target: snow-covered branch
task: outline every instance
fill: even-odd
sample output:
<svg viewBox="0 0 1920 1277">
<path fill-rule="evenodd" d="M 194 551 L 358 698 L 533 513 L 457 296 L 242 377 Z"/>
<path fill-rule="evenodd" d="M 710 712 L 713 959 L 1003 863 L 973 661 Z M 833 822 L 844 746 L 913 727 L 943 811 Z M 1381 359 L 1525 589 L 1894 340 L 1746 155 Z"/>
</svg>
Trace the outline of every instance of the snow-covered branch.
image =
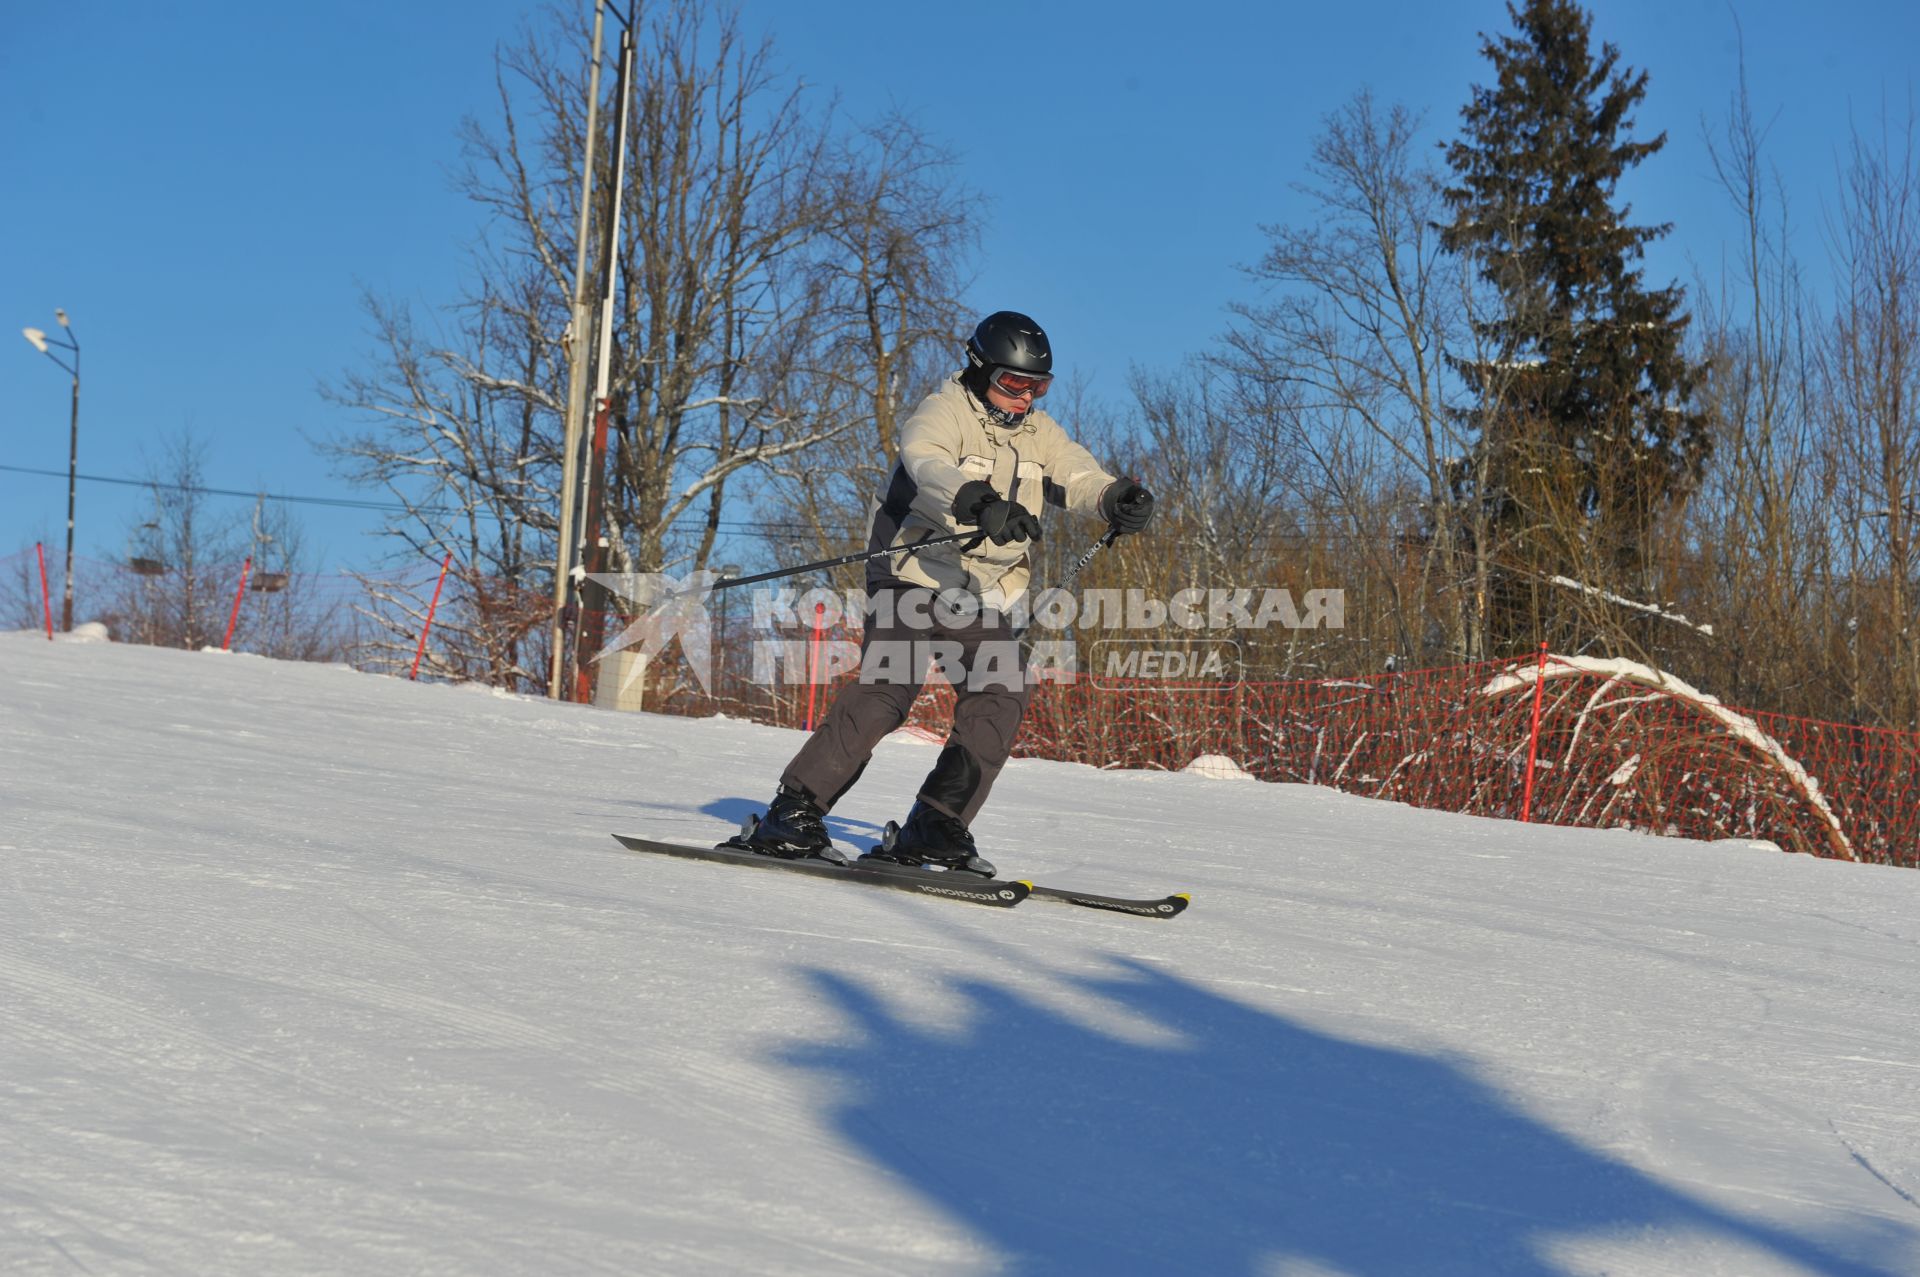
<svg viewBox="0 0 1920 1277">
<path fill-rule="evenodd" d="M 1657 689 L 1696 705 L 1706 716 L 1719 723 L 1729 735 L 1768 759 L 1789 781 L 1828 827 L 1830 841 L 1845 859 L 1859 859 L 1839 820 L 1824 796 L 1818 781 L 1753 719 L 1725 706 L 1716 698 L 1667 673 L 1628 659 L 1573 656 L 1549 656 L 1543 666 L 1530 662 L 1505 670 L 1480 689 L 1482 696 L 1499 696 L 1557 678 L 1594 674 L 1615 682 L 1630 682 Z"/>
<path fill-rule="evenodd" d="M 1656 617 L 1693 630 L 1705 636 L 1713 637 L 1714 631 L 1712 624 L 1696 623 L 1684 615 L 1668 611 L 1661 607 L 1633 600 L 1561 575 L 1554 575 L 1546 578 L 1550 584 L 1589 595 L 1615 605 Z"/>
</svg>

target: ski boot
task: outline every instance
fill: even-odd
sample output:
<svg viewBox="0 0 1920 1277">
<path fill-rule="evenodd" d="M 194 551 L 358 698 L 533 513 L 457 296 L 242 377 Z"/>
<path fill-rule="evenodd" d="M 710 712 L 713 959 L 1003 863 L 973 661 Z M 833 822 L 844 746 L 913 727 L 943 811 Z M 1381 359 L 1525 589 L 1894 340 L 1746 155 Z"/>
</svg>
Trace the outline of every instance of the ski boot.
<svg viewBox="0 0 1920 1277">
<path fill-rule="evenodd" d="M 917 868 L 932 868 L 990 878 L 995 876 L 996 868 L 978 854 L 973 839 L 965 823 L 922 802 L 916 802 L 903 826 L 890 821 L 885 828 L 881 844 L 860 858 Z"/>
<path fill-rule="evenodd" d="M 721 846 L 786 859 L 818 859 L 841 865 L 848 864 L 846 857 L 833 847 L 824 822 L 824 813 L 807 793 L 781 785 L 763 817 L 749 815 L 743 823 L 742 832 Z"/>
</svg>

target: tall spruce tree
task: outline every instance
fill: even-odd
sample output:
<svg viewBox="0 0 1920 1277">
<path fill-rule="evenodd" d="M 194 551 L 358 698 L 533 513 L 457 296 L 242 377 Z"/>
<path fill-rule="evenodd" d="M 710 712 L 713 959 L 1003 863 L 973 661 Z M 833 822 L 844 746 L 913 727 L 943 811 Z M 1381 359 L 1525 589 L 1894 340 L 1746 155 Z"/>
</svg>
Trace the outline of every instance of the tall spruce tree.
<svg viewBox="0 0 1920 1277">
<path fill-rule="evenodd" d="M 1589 14 L 1570 0 L 1530 0 L 1507 8 L 1516 32 L 1483 39 L 1482 51 L 1496 73 L 1492 87 L 1475 86 L 1462 114 L 1463 134 L 1446 149 L 1455 182 L 1444 193 L 1454 216 L 1441 241 L 1449 250 L 1472 255 L 1495 300 L 1474 325 L 1480 358 L 1455 362 L 1474 394 L 1482 455 L 1462 471 L 1477 498 L 1496 511 L 1496 561 L 1508 569 L 1487 616 L 1494 644 L 1511 647 L 1558 629 L 1542 602 L 1540 580 L 1556 573 L 1632 594 L 1646 588 L 1647 546 L 1660 513 L 1685 499 L 1698 477 L 1709 447 L 1705 414 L 1693 406 L 1695 372 L 1681 350 L 1688 318 L 1679 286 L 1648 290 L 1640 266 L 1646 244 L 1668 233 L 1670 225 L 1635 226 L 1614 199 L 1622 174 L 1662 148 L 1666 135 L 1635 141 L 1629 113 L 1646 95 L 1647 74 L 1619 66 L 1619 50 L 1609 42 L 1592 54 Z"/>
</svg>

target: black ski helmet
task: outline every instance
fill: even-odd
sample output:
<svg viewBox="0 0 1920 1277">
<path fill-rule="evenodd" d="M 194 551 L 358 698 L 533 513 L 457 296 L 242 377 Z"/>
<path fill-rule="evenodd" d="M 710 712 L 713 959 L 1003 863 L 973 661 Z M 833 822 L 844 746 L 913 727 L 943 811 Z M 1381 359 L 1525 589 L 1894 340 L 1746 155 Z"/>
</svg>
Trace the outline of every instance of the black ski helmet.
<svg viewBox="0 0 1920 1277">
<path fill-rule="evenodd" d="M 1051 375 L 1052 354 L 1049 341 L 1045 333 L 1033 319 L 1018 312 L 998 311 L 981 320 L 965 345 L 970 366 L 983 374 L 997 366 L 1035 375 Z"/>
</svg>

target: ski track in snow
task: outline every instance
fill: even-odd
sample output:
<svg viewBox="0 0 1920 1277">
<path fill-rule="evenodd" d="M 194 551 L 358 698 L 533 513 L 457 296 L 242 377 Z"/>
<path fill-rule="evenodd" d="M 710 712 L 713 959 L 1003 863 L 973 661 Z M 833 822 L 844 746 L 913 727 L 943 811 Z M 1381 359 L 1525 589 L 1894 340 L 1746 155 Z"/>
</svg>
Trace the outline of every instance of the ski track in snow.
<svg viewBox="0 0 1920 1277">
<path fill-rule="evenodd" d="M 1915 1274 L 1920 1263 L 1920 873 L 1617 833 L 1534 827 L 1411 810 L 1316 789 L 1014 761 L 976 832 L 1009 875 L 1127 895 L 1192 891 L 1194 907 L 1170 923 L 1033 903 L 1002 911 L 622 851 L 611 832 L 715 840 L 766 798 L 797 734 L 738 722 L 621 715 L 324 667 L 7 635 L 0 642 L 0 1273 L 1334 1274 Z M 830 825 L 854 849 L 905 810 L 931 752 L 904 739 L 887 744 Z"/>
</svg>

